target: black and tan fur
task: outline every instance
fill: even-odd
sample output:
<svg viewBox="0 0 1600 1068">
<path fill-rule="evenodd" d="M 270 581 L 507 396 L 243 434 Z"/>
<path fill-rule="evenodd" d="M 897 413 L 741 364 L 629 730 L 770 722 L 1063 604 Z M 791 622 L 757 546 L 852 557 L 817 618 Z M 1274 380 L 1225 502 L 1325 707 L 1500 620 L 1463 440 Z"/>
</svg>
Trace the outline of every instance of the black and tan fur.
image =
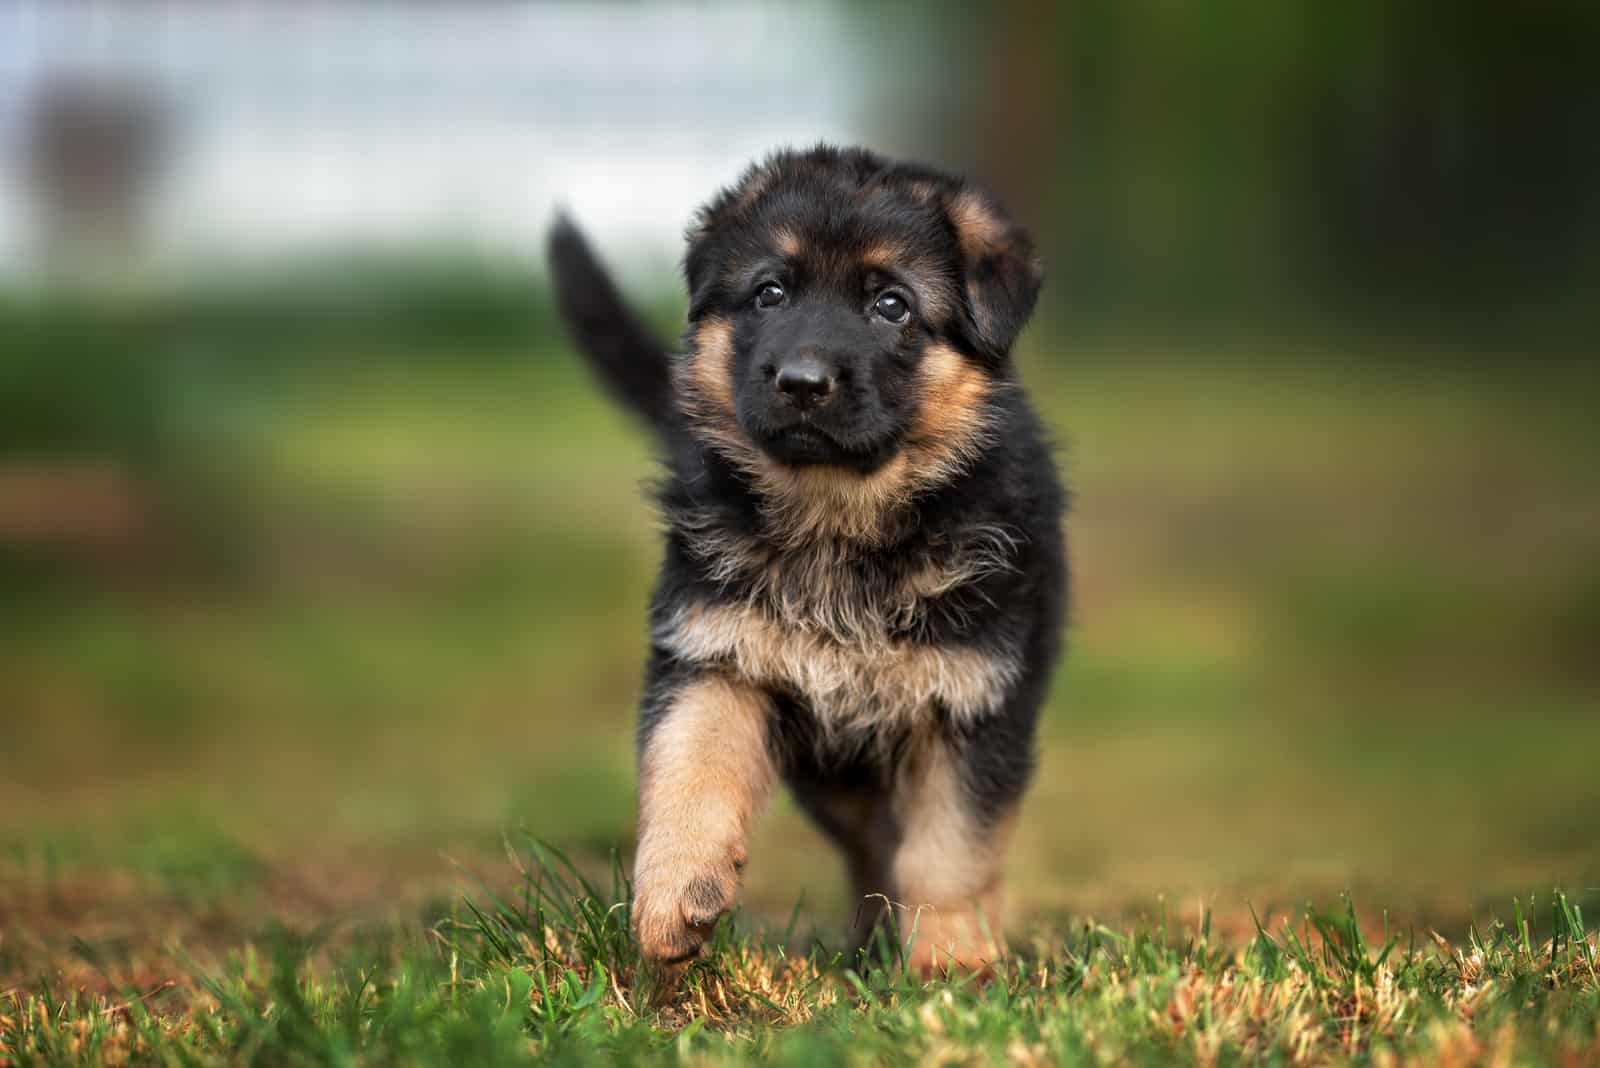
<svg viewBox="0 0 1600 1068">
<path fill-rule="evenodd" d="M 1033 763 L 1034 726 L 1057 653 L 1065 605 L 1066 567 L 1060 524 L 1064 504 L 1047 443 L 1010 362 L 1010 346 L 1031 312 L 1042 276 L 1028 238 L 986 194 L 944 173 L 859 150 L 824 148 L 775 154 L 705 206 L 688 236 L 689 321 L 681 354 L 668 354 L 633 317 L 573 226 L 560 221 L 550 243 L 561 308 L 604 383 L 649 423 L 661 442 L 666 470 L 658 494 L 667 529 L 665 555 L 651 613 L 653 645 L 639 725 L 640 809 L 632 920 L 647 958 L 673 962 L 692 956 L 736 897 L 751 822 L 780 779 L 843 852 L 856 894 L 855 936 L 865 942 L 892 902 L 901 934 L 916 926 L 915 965 L 979 967 L 996 955 L 1004 851 Z"/>
</svg>

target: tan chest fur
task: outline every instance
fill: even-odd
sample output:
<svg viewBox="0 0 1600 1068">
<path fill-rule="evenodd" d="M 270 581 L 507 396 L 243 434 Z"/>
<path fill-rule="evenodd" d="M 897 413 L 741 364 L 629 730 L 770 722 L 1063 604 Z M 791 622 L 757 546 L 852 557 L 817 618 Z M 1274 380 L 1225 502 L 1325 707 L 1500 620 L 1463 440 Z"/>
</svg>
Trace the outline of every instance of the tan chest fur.
<svg viewBox="0 0 1600 1068">
<path fill-rule="evenodd" d="M 892 582 L 879 573 L 847 541 L 819 540 L 777 551 L 768 543 L 727 532 L 708 522 L 700 526 L 679 515 L 680 528 L 712 577 L 746 591 L 741 601 L 682 605 L 658 627 L 657 641 L 689 662 L 719 666 L 763 687 L 789 693 L 805 701 L 828 734 L 856 733 L 887 725 L 910 725 L 939 706 L 958 719 L 972 720 L 998 708 L 1016 680 L 1017 666 L 1011 659 L 968 646 L 931 644 L 904 640 L 922 620 L 930 602 L 994 572 L 1011 569 L 1017 540 L 1005 528 L 976 526 L 904 560 Z"/>
<path fill-rule="evenodd" d="M 824 633 L 787 626 L 752 604 L 692 605 L 677 612 L 659 631 L 656 638 L 675 654 L 691 662 L 721 666 L 761 686 L 775 688 L 803 698 L 829 733 L 849 733 L 887 725 L 911 725 L 938 705 L 959 719 L 974 719 L 998 707 L 1015 679 L 1016 667 L 1010 660 L 967 647 L 948 647 L 891 641 L 840 641 Z"/>
</svg>

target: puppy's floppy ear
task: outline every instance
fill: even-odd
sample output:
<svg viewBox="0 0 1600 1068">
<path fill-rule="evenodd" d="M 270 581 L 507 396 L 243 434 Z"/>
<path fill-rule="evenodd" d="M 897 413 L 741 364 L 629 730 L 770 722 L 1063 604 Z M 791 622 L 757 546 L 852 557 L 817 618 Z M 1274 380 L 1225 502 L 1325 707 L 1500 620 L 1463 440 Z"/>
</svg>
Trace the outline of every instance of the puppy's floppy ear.
<svg viewBox="0 0 1600 1068">
<path fill-rule="evenodd" d="M 968 187 L 950 197 L 947 210 L 960 247 L 967 336 L 977 351 L 991 360 L 1003 360 L 1032 311 L 1043 279 L 1043 267 L 1026 232 L 1012 221 L 992 198 Z"/>
</svg>

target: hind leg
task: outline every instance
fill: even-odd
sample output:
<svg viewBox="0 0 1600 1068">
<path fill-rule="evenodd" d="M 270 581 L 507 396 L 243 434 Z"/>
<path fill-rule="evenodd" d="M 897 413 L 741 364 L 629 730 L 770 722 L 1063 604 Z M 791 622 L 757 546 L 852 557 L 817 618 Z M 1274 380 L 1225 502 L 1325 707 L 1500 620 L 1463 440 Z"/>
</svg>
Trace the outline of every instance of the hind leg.
<svg viewBox="0 0 1600 1068">
<path fill-rule="evenodd" d="M 883 918 L 894 893 L 889 866 L 897 835 L 888 791 L 864 785 L 826 785 L 804 780 L 791 780 L 790 787 L 799 804 L 842 853 L 850 888 L 850 937 L 852 949 L 859 950 L 868 944 Z"/>
<path fill-rule="evenodd" d="M 1000 937 L 1004 888 L 1003 865 L 1014 822 L 1015 804 L 985 804 L 973 786 L 962 751 L 947 737 L 931 735 L 921 739 L 898 769 L 891 803 L 899 832 L 887 861 L 889 880 L 894 889 L 894 920 L 902 944 L 909 941 L 908 964 L 925 974 L 952 971 L 984 971 L 1005 952 Z"/>
</svg>

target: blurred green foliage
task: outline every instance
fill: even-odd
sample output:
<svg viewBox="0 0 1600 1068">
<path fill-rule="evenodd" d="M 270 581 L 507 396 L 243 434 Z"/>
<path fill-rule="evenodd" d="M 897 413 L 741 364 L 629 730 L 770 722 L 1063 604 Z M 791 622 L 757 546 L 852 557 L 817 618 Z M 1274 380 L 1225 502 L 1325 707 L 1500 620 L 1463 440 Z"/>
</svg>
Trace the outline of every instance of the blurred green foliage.
<svg viewBox="0 0 1600 1068">
<path fill-rule="evenodd" d="M 1591 69 L 1600 33 L 1600 7 L 1575 0 L 1505 6 L 1375 0 L 1323 5 L 1244 0 L 1182 5 L 1158 0 L 1056 4 L 1041 2 L 948 16 L 943 68 L 961 89 L 924 108 L 920 97 L 883 106 L 917 126 L 919 143 L 994 183 L 1038 232 L 1060 289 L 1050 313 L 1079 333 L 1172 332 L 1228 337 L 1285 329 L 1332 331 L 1346 338 L 1445 337 L 1459 352 L 1522 357 L 1533 351 L 1567 356 L 1591 351 L 1599 322 L 1591 299 L 1600 281 L 1600 140 L 1591 135 L 1600 89 Z"/>
<path fill-rule="evenodd" d="M 0 669 L 7 712 L 0 776 L 0 832 L 15 872 L 9 893 L 79 871 L 169 872 L 182 894 L 278 870 L 274 857 L 350 848 L 390 857 L 492 850 L 505 828 L 521 826 L 594 857 L 632 837 L 631 719 L 646 642 L 643 615 L 657 548 L 642 484 L 652 473 L 647 443 L 598 391 L 550 323 L 537 280 L 514 269 L 435 264 L 343 277 L 344 297 L 311 270 L 294 285 L 6 307 L 9 390 L 0 468 Z M 1548 884 L 1591 886 L 1599 863 L 1586 814 L 1596 809 L 1600 532 L 1593 374 L 1585 366 L 1551 365 L 1537 374 L 1406 349 L 1352 351 L 1334 343 L 1228 346 L 1069 341 L 1038 330 L 1019 355 L 1075 487 L 1076 624 L 1042 737 L 1043 763 L 1017 854 L 1019 900 L 1026 906 L 1124 906 L 1159 893 L 1306 894 L 1356 885 L 1394 907 L 1455 916 L 1480 901 Z M 841 903 L 822 845 L 783 804 L 758 841 L 750 894 L 757 909 L 787 910 L 800 886 L 820 909 Z M 101 473 L 86 505 L 76 487 L 85 469 Z"/>
</svg>

